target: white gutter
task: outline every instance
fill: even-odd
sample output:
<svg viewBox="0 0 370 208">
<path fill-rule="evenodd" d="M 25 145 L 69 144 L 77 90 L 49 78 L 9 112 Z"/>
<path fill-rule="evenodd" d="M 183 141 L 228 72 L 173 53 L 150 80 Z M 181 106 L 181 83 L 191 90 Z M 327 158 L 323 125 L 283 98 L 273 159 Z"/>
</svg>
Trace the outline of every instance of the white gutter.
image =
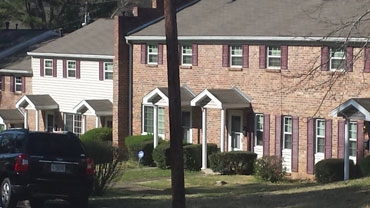
<svg viewBox="0 0 370 208">
<path fill-rule="evenodd" d="M 358 38 L 336 37 L 291 37 L 285 36 L 287 37 L 271 36 L 179 36 L 177 40 L 189 40 L 212 41 L 218 40 L 237 41 L 290 41 L 313 42 L 318 41 L 325 42 L 368 42 L 370 38 Z M 134 36 L 126 36 L 125 38 L 130 41 L 165 41 L 167 37 L 163 36 L 138 36 L 132 35 Z"/>
<path fill-rule="evenodd" d="M 10 69 L 4 69 L 0 68 L 0 73 L 5 73 L 20 74 L 32 74 L 32 72 L 24 70 L 20 70 L 12 69 L 14 70 Z"/>
<path fill-rule="evenodd" d="M 114 55 L 96 55 L 78 54 L 65 54 L 53 53 L 49 53 L 31 52 L 27 52 L 27 55 L 33 56 L 37 56 L 54 57 L 58 57 L 75 58 L 80 58 L 85 59 L 83 58 L 90 59 L 114 59 Z"/>
</svg>

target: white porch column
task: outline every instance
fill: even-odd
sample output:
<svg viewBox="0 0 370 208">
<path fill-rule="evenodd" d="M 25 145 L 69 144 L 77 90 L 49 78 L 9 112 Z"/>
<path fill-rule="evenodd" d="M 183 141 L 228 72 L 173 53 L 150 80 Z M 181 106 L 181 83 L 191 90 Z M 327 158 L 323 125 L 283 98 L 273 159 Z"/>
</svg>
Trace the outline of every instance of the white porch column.
<svg viewBox="0 0 370 208">
<path fill-rule="evenodd" d="M 96 121 L 95 128 L 99 128 L 99 126 L 100 116 L 96 116 Z"/>
<path fill-rule="evenodd" d="M 202 110 L 202 168 L 200 169 L 207 169 L 207 110 L 208 109 L 204 108 Z"/>
<path fill-rule="evenodd" d="M 222 152 L 226 151 L 224 150 L 225 148 L 224 149 L 225 141 L 225 111 L 223 108 L 221 111 L 221 133 L 220 144 L 221 142 L 220 147 L 220 151 Z"/>
<path fill-rule="evenodd" d="M 154 105 L 154 110 L 153 114 L 154 118 L 153 120 L 154 120 L 153 129 L 154 139 L 153 137 L 154 141 L 154 147 L 155 149 L 158 145 L 158 106 L 156 105 Z"/>
<path fill-rule="evenodd" d="M 348 180 L 349 178 L 349 130 L 350 120 L 346 118 L 345 123 L 345 131 L 344 140 L 345 138 L 344 146 L 345 150 L 344 148 L 344 181 Z"/>
<path fill-rule="evenodd" d="M 36 110 L 36 114 L 35 118 L 36 122 L 36 129 L 34 130 L 39 131 L 39 110 Z"/>
<path fill-rule="evenodd" d="M 28 121 L 27 123 L 28 119 L 28 110 L 25 109 L 24 112 L 24 128 L 27 129 L 28 129 Z"/>
</svg>

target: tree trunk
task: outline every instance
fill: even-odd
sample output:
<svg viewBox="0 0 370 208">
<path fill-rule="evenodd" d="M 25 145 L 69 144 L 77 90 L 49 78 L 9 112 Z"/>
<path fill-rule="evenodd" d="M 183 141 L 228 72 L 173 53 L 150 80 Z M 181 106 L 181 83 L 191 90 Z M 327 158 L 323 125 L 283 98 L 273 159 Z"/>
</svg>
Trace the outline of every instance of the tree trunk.
<svg viewBox="0 0 370 208">
<path fill-rule="evenodd" d="M 171 166 L 172 196 L 172 208 L 185 208 L 185 199 L 184 176 L 184 169 L 183 152 L 182 139 L 181 116 L 181 109 L 180 86 L 179 69 L 178 46 L 177 29 L 175 1 L 173 0 L 165 0 L 164 3 L 165 27 L 166 33 L 167 57 L 167 68 L 169 96 L 169 107 L 170 129 L 170 140 L 171 158 L 172 162 Z"/>
</svg>

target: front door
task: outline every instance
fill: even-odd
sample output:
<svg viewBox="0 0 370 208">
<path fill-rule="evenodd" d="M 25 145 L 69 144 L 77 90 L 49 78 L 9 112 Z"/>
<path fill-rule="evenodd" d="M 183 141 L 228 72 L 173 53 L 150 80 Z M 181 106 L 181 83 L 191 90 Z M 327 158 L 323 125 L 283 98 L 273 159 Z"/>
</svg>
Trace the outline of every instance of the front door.
<svg viewBox="0 0 370 208">
<path fill-rule="evenodd" d="M 52 132 L 54 128 L 54 115 L 52 114 L 47 114 L 46 129 L 48 132 Z"/>
<path fill-rule="evenodd" d="M 242 138 L 244 137 L 243 134 L 243 122 L 242 111 L 230 111 L 229 120 L 229 151 L 238 151 L 242 150 Z"/>
</svg>

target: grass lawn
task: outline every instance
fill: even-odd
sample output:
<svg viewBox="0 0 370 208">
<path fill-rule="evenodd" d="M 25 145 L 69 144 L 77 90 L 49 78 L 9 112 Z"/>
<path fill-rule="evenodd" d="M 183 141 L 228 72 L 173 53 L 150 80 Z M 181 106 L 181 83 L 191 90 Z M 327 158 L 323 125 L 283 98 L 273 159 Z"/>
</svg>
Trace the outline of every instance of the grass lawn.
<svg viewBox="0 0 370 208">
<path fill-rule="evenodd" d="M 246 207 L 250 208 L 257 207 L 316 207 L 334 208 L 343 207 L 370 207 L 370 177 L 344 182 L 340 182 L 323 185 L 307 181 L 292 181 L 275 184 L 263 182 L 259 181 L 252 176 L 235 176 L 205 175 L 199 172 L 185 172 L 186 202 L 186 206 L 190 208 L 211 208 L 220 207 L 225 208 Z M 107 194 L 101 197 L 92 197 L 90 201 L 90 207 L 95 208 L 171 208 L 171 191 L 170 170 L 162 170 L 155 168 L 140 168 L 138 169 L 129 169 L 123 172 L 122 176 L 116 181 L 114 187 L 108 190 Z M 217 181 L 224 181 L 226 184 L 218 186 Z"/>
</svg>

